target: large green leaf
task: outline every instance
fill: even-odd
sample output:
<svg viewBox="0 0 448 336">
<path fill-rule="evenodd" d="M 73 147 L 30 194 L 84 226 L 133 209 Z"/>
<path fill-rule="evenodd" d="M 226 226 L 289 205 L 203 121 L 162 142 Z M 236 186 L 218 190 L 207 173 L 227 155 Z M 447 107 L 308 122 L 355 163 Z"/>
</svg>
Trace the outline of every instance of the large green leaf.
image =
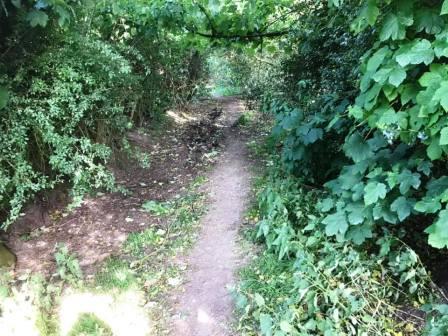
<svg viewBox="0 0 448 336">
<path fill-rule="evenodd" d="M 344 212 L 343 211 L 339 211 L 335 213 L 330 215 L 329 215 L 323 219 L 322 223 L 326 225 L 325 229 L 327 236 L 331 236 L 339 234 L 344 234 L 347 230 L 349 225 L 348 225 L 346 216 Z"/>
<path fill-rule="evenodd" d="M 403 67 L 413 63 L 414 65 L 423 63 L 427 65 L 433 62 L 434 58 L 434 50 L 432 49 L 431 42 L 425 39 L 415 40 L 404 45 L 400 48 L 396 54 L 396 61 Z"/>
<path fill-rule="evenodd" d="M 385 184 L 376 182 L 369 182 L 366 186 L 364 190 L 365 194 L 364 195 L 364 202 L 366 206 L 370 205 L 375 204 L 378 200 L 383 199 L 386 197 L 387 192 L 387 188 Z"/>
<path fill-rule="evenodd" d="M 436 222 L 424 231 L 429 234 L 428 242 L 432 246 L 440 249 L 448 246 L 448 210 L 444 210 L 439 213 L 439 216 Z"/>
<path fill-rule="evenodd" d="M 392 70 L 389 76 L 389 83 L 396 87 L 399 87 L 407 77 L 406 71 L 402 68 L 400 67 L 396 67 L 396 68 Z"/>
<path fill-rule="evenodd" d="M 445 82 L 442 82 L 440 87 L 435 93 L 433 99 L 435 101 L 440 102 L 440 104 L 447 113 L 448 111 L 448 81 L 443 81 Z"/>
<path fill-rule="evenodd" d="M 350 227 L 350 229 L 347 233 L 346 238 L 352 240 L 355 244 L 360 245 L 364 243 L 368 238 L 372 238 L 373 234 L 372 229 L 370 225 L 356 225 L 358 226 L 354 226 Z"/>
<path fill-rule="evenodd" d="M 27 16 L 27 20 L 29 21 L 31 26 L 34 27 L 38 26 L 44 27 L 47 25 L 48 21 L 48 16 L 45 12 L 38 10 L 33 10 L 29 12 Z"/>
<path fill-rule="evenodd" d="M 399 220 L 402 221 L 409 217 L 413 208 L 413 203 L 410 202 L 406 197 L 402 196 L 401 196 L 395 200 L 391 205 L 391 210 L 397 213 Z"/>
<path fill-rule="evenodd" d="M 355 162 L 359 162 L 364 160 L 372 156 L 372 152 L 368 143 L 364 140 L 359 132 L 356 132 L 350 136 L 344 145 L 344 150 L 347 156 L 354 160 Z"/>
<path fill-rule="evenodd" d="M 399 189 L 402 195 L 405 195 L 410 189 L 412 187 L 417 190 L 421 182 L 419 173 L 413 173 L 409 170 L 408 169 L 404 169 L 400 174 L 398 177 L 398 183 L 400 184 Z"/>
<path fill-rule="evenodd" d="M 444 127 L 441 131 L 440 140 L 440 145 L 448 145 L 448 127 Z"/>
</svg>

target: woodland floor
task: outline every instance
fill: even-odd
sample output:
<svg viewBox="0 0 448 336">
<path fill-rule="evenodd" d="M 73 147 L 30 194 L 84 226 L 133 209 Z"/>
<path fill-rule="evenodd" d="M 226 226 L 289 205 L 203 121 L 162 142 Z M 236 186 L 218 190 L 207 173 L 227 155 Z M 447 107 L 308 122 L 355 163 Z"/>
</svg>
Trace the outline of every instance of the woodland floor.
<svg viewBox="0 0 448 336">
<path fill-rule="evenodd" d="M 29 205 L 21 218 L 4 237 L 6 245 L 17 255 L 16 276 L 33 273 L 41 273 L 47 276 L 55 273 L 57 267 L 54 256 L 56 243 L 63 243 L 78 257 L 85 279 L 93 279 L 104 261 L 111 256 L 119 255 L 129 234 L 143 231 L 148 228 L 166 229 L 169 224 L 165 217 L 152 214 L 142 209 L 142 205 L 149 200 L 160 202 L 169 201 L 185 193 L 194 179 L 205 174 L 209 179 L 204 187 L 209 210 L 200 221 L 197 240 L 192 250 L 181 253 L 175 257 L 175 263 L 186 265 L 186 274 L 182 282 L 167 301 L 169 313 L 168 335 L 197 336 L 231 335 L 232 302 L 228 287 L 234 283 L 234 273 L 245 259 L 237 246 L 238 232 L 246 206 L 250 189 L 251 165 L 246 149 L 247 136 L 235 126 L 244 111 L 243 101 L 233 98 L 221 98 L 212 100 L 205 100 L 182 109 L 168 111 L 165 126 L 132 132 L 128 139 L 142 153 L 150 155 L 150 167 L 143 168 L 134 160 L 126 158 L 116 158 L 113 168 L 118 184 L 126 189 L 127 193 L 97 193 L 86 198 L 80 207 L 70 212 L 65 210 L 67 196 L 62 192 L 55 192 L 39 195 L 38 200 Z"/>
</svg>

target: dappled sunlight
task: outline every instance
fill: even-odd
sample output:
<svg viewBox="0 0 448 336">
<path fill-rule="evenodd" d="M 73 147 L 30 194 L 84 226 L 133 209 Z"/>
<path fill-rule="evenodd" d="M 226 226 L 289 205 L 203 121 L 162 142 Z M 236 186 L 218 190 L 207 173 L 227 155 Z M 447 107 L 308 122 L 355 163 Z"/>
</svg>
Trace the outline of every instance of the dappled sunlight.
<svg viewBox="0 0 448 336">
<path fill-rule="evenodd" d="M 143 293 L 133 290 L 124 293 L 115 295 L 109 294 L 99 294 L 88 292 L 78 292 L 66 293 L 62 296 L 59 311 L 60 334 L 63 336 L 68 335 L 82 314 L 93 314 L 98 318 L 106 323 L 108 327 L 112 330 L 114 336 L 143 336 L 150 335 L 153 325 L 144 307 L 144 298 Z"/>
<path fill-rule="evenodd" d="M 0 335 L 9 336 L 39 336 L 40 334 L 37 328 L 36 324 L 39 314 L 37 307 L 33 304 L 32 293 L 28 287 L 24 286 L 20 291 L 15 289 L 12 296 L 7 298 L 0 298 Z"/>
<path fill-rule="evenodd" d="M 178 111 L 169 110 L 168 112 L 167 110 L 167 115 L 171 117 L 174 121 L 175 123 L 180 124 L 184 124 L 190 122 L 199 120 L 197 118 L 190 115 L 184 112 Z"/>
<path fill-rule="evenodd" d="M 213 323 L 213 320 L 207 312 L 201 308 L 199 308 L 197 314 L 197 321 L 200 323 L 205 324 L 209 324 Z"/>
</svg>

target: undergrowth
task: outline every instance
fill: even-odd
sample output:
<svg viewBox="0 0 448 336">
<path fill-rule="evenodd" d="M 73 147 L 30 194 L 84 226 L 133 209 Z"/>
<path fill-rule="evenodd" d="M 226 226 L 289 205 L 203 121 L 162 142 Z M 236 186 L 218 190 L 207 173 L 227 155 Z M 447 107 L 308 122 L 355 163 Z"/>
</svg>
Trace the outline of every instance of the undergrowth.
<svg viewBox="0 0 448 336">
<path fill-rule="evenodd" d="M 322 222 L 326 215 L 325 192 L 309 185 L 283 169 L 276 153 L 276 145 L 272 135 L 248 143 L 252 155 L 263 161 L 264 168 L 253 187 L 256 200 L 247 215 L 250 225 L 244 228 L 244 237 L 256 244 L 262 244 L 263 249 L 249 264 L 241 269 L 239 275 L 240 281 L 233 293 L 237 309 L 238 323 L 237 332 L 243 335 L 304 335 L 386 335 L 390 336 L 417 335 L 445 335 L 447 325 L 443 315 L 447 306 L 437 304 L 439 298 L 431 279 L 416 253 L 396 236 L 386 232 L 378 242 L 366 245 L 361 248 L 356 244 L 328 237 L 325 233 L 325 226 Z M 257 127 L 252 123 L 248 127 Z"/>
<path fill-rule="evenodd" d="M 89 293 L 93 295 L 112 295 L 111 300 L 120 294 L 132 291 L 144 293 L 144 297 L 148 304 L 145 310 L 157 323 L 155 331 L 158 335 L 167 334 L 167 325 L 164 321 L 168 319 L 170 313 L 166 308 L 166 301 L 169 294 L 183 283 L 182 274 L 186 267 L 175 262 L 176 256 L 188 250 L 194 242 L 199 220 L 205 210 L 205 197 L 200 187 L 206 179 L 198 176 L 191 184 L 184 194 L 164 203 L 149 201 L 143 205 L 143 209 L 151 212 L 155 215 L 165 217 L 167 224 L 162 227 L 149 227 L 143 231 L 129 234 L 119 255 L 109 257 L 103 264 L 92 279 L 83 276 L 76 256 L 64 244 L 57 244 L 55 250 L 56 272 L 48 279 L 38 275 L 29 274 L 16 279 L 8 272 L 0 272 L 0 334 L 6 335 L 13 331 L 17 332 L 15 314 L 22 314 L 30 319 L 26 333 L 36 329 L 41 336 L 55 336 L 60 334 L 59 304 L 66 296 L 75 293 Z M 80 316 L 68 335 L 87 335 L 104 336 L 113 334 L 109 325 L 89 311 L 90 307 L 84 307 L 88 310 Z"/>
</svg>

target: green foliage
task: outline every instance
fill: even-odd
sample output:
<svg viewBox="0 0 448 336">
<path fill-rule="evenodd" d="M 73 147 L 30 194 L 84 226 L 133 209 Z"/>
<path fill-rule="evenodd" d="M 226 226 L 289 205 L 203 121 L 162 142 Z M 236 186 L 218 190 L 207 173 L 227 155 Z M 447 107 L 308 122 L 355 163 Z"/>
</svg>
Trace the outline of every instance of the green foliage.
<svg viewBox="0 0 448 336">
<path fill-rule="evenodd" d="M 260 198 L 262 218 L 258 226 L 258 237 L 264 239 L 269 251 L 281 259 L 298 258 L 302 253 L 311 264 L 297 281 L 311 276 L 314 283 L 323 283 L 322 288 L 329 289 L 331 285 L 313 273 L 322 266 L 322 271 L 331 269 L 331 278 L 339 278 L 343 286 L 354 286 L 349 267 L 359 267 L 360 273 L 378 272 L 385 275 L 379 288 L 367 278 L 359 285 L 369 293 L 389 293 L 382 300 L 393 305 L 406 301 L 406 295 L 416 301 L 426 301 L 433 296 L 426 291 L 429 279 L 415 252 L 400 241 L 399 237 L 420 246 L 427 232 L 429 244 L 439 249 L 448 247 L 446 215 L 447 190 L 446 149 L 448 142 L 446 87 L 446 17 L 446 1 L 391 1 L 369 0 L 360 2 L 350 1 L 329 1 L 330 6 L 317 6 L 306 11 L 295 34 L 291 34 L 283 45 L 292 44 L 288 54 L 282 57 L 280 69 L 276 65 L 268 72 L 272 78 L 284 75 L 280 82 L 272 81 L 268 90 L 257 97 L 263 108 L 275 115 L 276 123 L 273 132 L 281 160 Z M 280 324 L 288 315 L 271 307 L 266 311 L 256 309 L 255 293 L 249 292 L 255 302 L 248 305 L 245 311 L 248 320 L 259 322 L 258 329 L 265 334 L 289 334 L 289 325 L 300 328 L 307 321 L 286 320 L 283 331 Z M 400 329 L 394 319 L 381 318 L 394 313 L 385 306 L 373 323 L 357 322 L 356 333 L 366 327 L 366 334 L 392 334 Z M 334 325 L 336 318 L 332 318 L 328 329 L 296 330 L 292 333 L 353 334 L 348 324 Z M 373 316 L 372 312 L 351 310 L 342 322 L 358 318 L 363 321 L 362 314 Z M 304 310 L 306 314 L 323 307 L 333 300 L 328 299 Z M 418 222 L 433 224 L 417 233 L 415 227 Z M 300 184 L 319 192 L 302 192 Z M 364 297 L 363 308 L 369 307 L 369 297 Z M 331 316 L 331 308 L 321 315 Z M 324 327 L 314 321 L 313 328 Z M 428 326 L 428 330 L 437 330 L 438 326 Z M 344 312 L 337 310 L 338 318 Z M 330 251 L 326 264 L 326 251 Z M 345 301 L 343 307 L 351 307 Z"/>
<path fill-rule="evenodd" d="M 109 258 L 104 264 L 100 271 L 96 274 L 95 279 L 95 286 L 101 288 L 101 290 L 107 290 L 116 288 L 120 289 L 125 290 L 129 289 L 137 283 L 136 272 L 131 269 L 128 262 L 115 258 Z"/>
<path fill-rule="evenodd" d="M 134 124 L 141 125 L 156 118 L 172 104 L 183 103 L 194 96 L 202 79 L 202 54 L 194 46 L 193 42 L 182 42 L 170 32 L 178 28 L 179 20 L 171 21 L 176 14 L 170 12 L 176 4 L 115 1 L 107 2 L 51 1 L 2 2 L 2 34 L 0 41 L 0 191 L 1 227 L 5 229 L 18 218 L 24 205 L 39 191 L 53 188 L 56 184 L 65 183 L 70 186 L 74 206 L 79 205 L 83 195 L 96 189 L 116 190 L 116 186 L 109 165 L 112 151 L 127 150 L 126 133 Z M 136 152 L 135 156 L 143 166 L 149 167 L 149 158 Z"/>
<path fill-rule="evenodd" d="M 81 281 L 83 275 L 78 261 L 76 257 L 70 253 L 66 245 L 62 244 L 56 244 L 55 258 L 57 269 L 57 273 L 60 278 L 64 281 L 66 281 L 71 284 L 75 285 Z"/>
<path fill-rule="evenodd" d="M 142 208 L 146 211 L 157 216 L 160 216 L 169 214 L 171 210 L 170 208 L 170 204 L 168 204 L 160 203 L 152 200 L 145 202 L 142 206 Z"/>
<path fill-rule="evenodd" d="M 440 304 L 441 305 L 428 305 L 424 308 L 427 314 L 427 323 L 423 333 L 424 336 L 440 336 L 445 335 L 448 330 L 448 306 Z"/>
<path fill-rule="evenodd" d="M 329 239 L 325 233 L 329 226 L 337 233 L 343 223 L 349 220 L 324 215 L 333 205 L 331 200 L 323 198 L 321 192 L 304 190 L 300 187 L 300 180 L 278 174 L 279 166 L 273 166 L 269 172 L 263 189 L 259 196 L 260 221 L 258 225 L 258 236 L 266 243 L 267 249 L 254 263 L 242 270 L 240 284 L 235 293 L 236 302 L 241 314 L 239 329 L 245 335 L 350 335 L 354 334 L 377 335 L 395 335 L 411 326 L 399 323 L 395 316 L 400 313 L 398 306 L 404 306 L 430 299 L 432 295 L 429 289 L 430 279 L 414 251 L 395 238 L 387 236 L 377 241 L 379 252 L 374 245 L 367 249 L 358 249 L 355 244 Z M 352 233 L 354 240 L 364 236 L 361 230 Z M 350 220 L 356 220 L 356 216 L 352 216 Z M 411 328 L 418 329 L 417 324 Z"/>
<path fill-rule="evenodd" d="M 84 313 L 80 315 L 79 319 L 73 327 L 68 336 L 111 336 L 113 335 L 112 331 L 108 325 L 93 314 Z"/>
</svg>

